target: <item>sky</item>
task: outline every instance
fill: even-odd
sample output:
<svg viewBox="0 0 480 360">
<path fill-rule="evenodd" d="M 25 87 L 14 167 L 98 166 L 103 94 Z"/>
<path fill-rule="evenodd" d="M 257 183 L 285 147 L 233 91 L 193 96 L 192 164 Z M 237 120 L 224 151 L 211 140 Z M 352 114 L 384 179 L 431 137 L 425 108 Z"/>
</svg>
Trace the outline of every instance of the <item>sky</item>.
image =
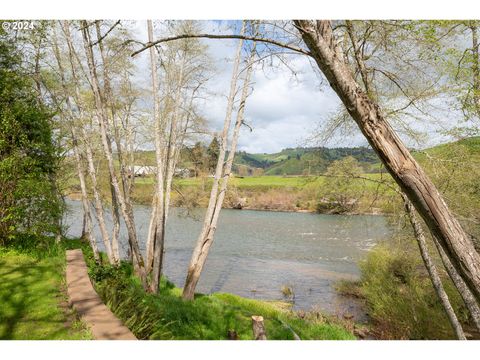
<svg viewBox="0 0 480 360">
<path fill-rule="evenodd" d="M 367 146 L 367 142 L 355 125 L 351 133 L 334 136 L 327 142 L 312 139 L 327 119 L 333 115 L 340 105 L 338 97 L 328 85 L 323 83 L 308 57 L 301 55 L 290 55 L 289 60 L 290 69 L 280 63 L 275 57 L 272 61 L 274 66 L 257 66 L 253 75 L 253 90 L 246 103 L 245 120 L 250 128 L 243 126 L 237 150 L 253 153 L 274 153 L 290 147 L 308 146 L 348 147 Z M 209 94 L 208 99 L 197 104 L 201 113 L 207 119 L 211 132 L 220 132 L 223 126 L 232 70 L 232 64 L 237 40 L 201 39 L 208 47 L 208 52 L 213 62 L 215 70 L 205 87 Z M 428 147 L 448 140 L 437 133 L 438 129 L 448 127 L 448 124 L 433 125 L 427 122 L 423 124 L 414 121 L 411 126 L 427 134 L 420 145 L 401 133 L 400 137 L 411 147 Z M 204 20 L 202 24 L 204 33 L 231 33 L 233 22 Z M 136 57 L 139 78 L 149 84 L 150 77 L 148 50 Z M 131 23 L 135 35 L 139 41 L 147 42 L 146 21 L 139 20 Z M 157 30 L 154 36 L 156 39 L 162 35 Z"/>
</svg>

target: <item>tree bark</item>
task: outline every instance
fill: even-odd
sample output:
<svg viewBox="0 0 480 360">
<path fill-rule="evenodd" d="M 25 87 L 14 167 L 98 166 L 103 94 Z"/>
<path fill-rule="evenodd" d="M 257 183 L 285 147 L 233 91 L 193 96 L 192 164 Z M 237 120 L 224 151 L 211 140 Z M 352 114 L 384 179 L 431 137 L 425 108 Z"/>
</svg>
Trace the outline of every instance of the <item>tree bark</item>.
<svg viewBox="0 0 480 360">
<path fill-rule="evenodd" d="M 433 240 L 436 246 L 446 270 L 462 298 L 465 304 L 471 315 L 471 317 L 476 328 L 480 331 L 480 308 L 475 298 L 455 268 L 454 268 L 445 252 L 436 239 L 433 236 Z"/>
<path fill-rule="evenodd" d="M 232 142 L 228 158 L 226 164 L 224 164 L 234 101 L 237 85 L 239 67 L 243 42 L 244 41 L 240 40 L 237 50 L 231 83 L 230 94 L 228 100 L 226 117 L 222 134 L 219 155 L 209 203 L 204 221 L 204 225 L 196 244 L 190 263 L 183 291 L 182 297 L 187 300 L 193 300 L 196 286 L 198 282 L 211 246 L 213 242 L 219 216 L 225 195 L 233 161 L 235 155 L 238 138 L 243 119 L 246 98 L 248 94 L 248 87 L 253 66 L 253 59 L 255 52 L 255 46 L 253 46 L 250 58 L 247 62 L 247 72 L 243 86 L 242 92 L 242 96 L 232 137 Z M 242 36 L 245 29 L 245 21 L 242 27 Z"/>
<path fill-rule="evenodd" d="M 87 189 L 86 187 L 85 174 L 82 164 L 82 161 L 79 152 L 78 139 L 76 135 L 75 131 L 72 126 L 71 133 L 74 150 L 74 155 L 76 160 L 77 166 L 77 172 L 80 184 L 82 197 L 82 205 L 84 213 L 85 225 L 85 234 L 88 241 L 93 251 L 94 257 L 97 262 L 100 260 L 99 252 L 96 239 L 93 233 L 92 221 Z"/>
<path fill-rule="evenodd" d="M 160 281 L 163 254 L 164 236 L 164 222 L 163 218 L 164 212 L 164 184 L 165 166 L 163 156 L 163 137 L 164 125 L 160 116 L 160 102 L 158 92 L 157 61 L 154 47 L 150 49 L 151 74 L 152 82 L 152 92 L 154 100 L 155 145 L 156 163 L 156 184 L 151 219 L 152 220 L 149 227 L 149 235 L 147 247 L 149 254 L 148 264 L 151 265 L 153 276 L 150 291 L 154 293 L 158 292 Z M 151 20 L 147 20 L 148 36 L 150 42 L 153 38 L 153 25 Z"/>
<path fill-rule="evenodd" d="M 108 129 L 108 118 L 100 91 L 100 87 L 94 61 L 94 57 L 87 22 L 83 19 L 81 23 L 83 39 L 94 95 L 96 109 L 97 109 L 103 148 L 107 162 L 112 185 L 114 187 L 117 198 L 126 226 L 129 240 L 129 244 L 132 250 L 133 256 L 133 264 L 137 273 L 140 278 L 145 289 L 147 288 L 146 275 L 144 269 L 144 261 L 139 248 L 134 220 L 132 211 L 128 207 L 124 197 L 120 190 L 119 184 L 115 170 L 112 153 L 110 137 Z"/>
<path fill-rule="evenodd" d="M 65 74 L 58 45 L 56 33 L 54 28 L 54 43 L 53 41 L 54 52 L 61 78 L 61 83 L 63 91 L 65 97 L 65 101 L 70 118 L 69 125 L 76 165 L 78 180 L 79 178 L 82 199 L 83 217 L 82 237 L 86 237 L 92 249 L 96 261 L 98 262 L 100 258 L 96 239 L 93 233 L 92 219 L 90 209 L 84 169 L 78 142 L 78 138 L 75 127 L 75 124 L 72 123 L 74 119 L 69 93 L 66 82 Z"/>
<path fill-rule="evenodd" d="M 480 256 L 475 250 L 472 240 L 466 233 L 451 212 L 437 189 L 390 126 L 378 105 L 367 96 L 360 88 L 354 79 L 351 71 L 345 63 L 343 57 L 339 57 L 330 21 L 319 21 L 295 20 L 294 22 L 317 64 L 370 144 L 394 179 L 413 204 L 460 274 L 476 297 L 480 299 Z"/>
<path fill-rule="evenodd" d="M 264 323 L 264 318 L 261 316 L 253 316 L 251 317 L 252 321 L 252 326 L 253 336 L 255 340 L 267 340 L 265 328 Z"/>
<path fill-rule="evenodd" d="M 104 47 L 102 41 L 106 36 L 102 36 L 101 33 L 99 21 L 96 21 L 97 44 L 98 44 L 102 61 L 103 75 L 103 84 L 106 101 L 110 110 L 111 120 L 112 126 L 114 130 L 114 139 L 117 151 L 118 159 L 120 166 L 120 173 L 125 200 L 127 203 L 127 207 L 130 208 L 129 195 L 125 165 L 120 137 L 116 120 L 115 112 L 115 108 L 106 58 L 104 52 Z M 120 260 L 119 247 L 120 215 L 114 187 L 110 185 L 112 205 L 112 219 L 113 223 L 112 242 L 112 254 L 115 264 L 118 264 Z"/>
<path fill-rule="evenodd" d="M 413 228 L 415 237 L 420 250 L 421 256 L 430 278 L 436 293 L 446 313 L 452 327 L 458 339 L 462 340 L 466 340 L 466 338 L 460 323 L 452 307 L 448 297 L 443 287 L 439 274 L 429 254 L 427 245 L 423 230 L 420 223 L 417 220 L 413 206 L 406 196 L 407 195 L 402 194 L 403 201 L 411 224 Z"/>
<path fill-rule="evenodd" d="M 84 128 L 82 128 L 84 145 L 85 146 L 87 162 L 88 166 L 88 171 L 92 184 L 92 189 L 94 197 L 94 205 L 97 217 L 97 221 L 99 225 L 100 231 L 107 255 L 110 264 L 116 264 L 118 260 L 114 258 L 109 234 L 106 226 L 104 210 L 101 198 L 97 179 L 92 150 L 88 140 L 88 136 Z"/>
</svg>

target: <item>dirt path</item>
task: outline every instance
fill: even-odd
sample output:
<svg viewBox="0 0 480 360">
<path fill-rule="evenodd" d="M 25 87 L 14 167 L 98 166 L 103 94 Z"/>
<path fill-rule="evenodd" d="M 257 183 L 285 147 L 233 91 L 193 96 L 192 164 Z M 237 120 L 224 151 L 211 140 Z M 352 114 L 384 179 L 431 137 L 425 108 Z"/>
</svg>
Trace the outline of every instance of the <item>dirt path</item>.
<svg viewBox="0 0 480 360">
<path fill-rule="evenodd" d="M 68 296 L 70 305 L 74 307 L 78 313 L 90 328 L 95 339 L 100 340 L 137 340 L 133 334 L 105 305 L 95 291 L 90 281 L 82 252 L 79 248 L 75 250 L 67 250 L 66 255 L 67 260 L 66 275 Z"/>
</svg>

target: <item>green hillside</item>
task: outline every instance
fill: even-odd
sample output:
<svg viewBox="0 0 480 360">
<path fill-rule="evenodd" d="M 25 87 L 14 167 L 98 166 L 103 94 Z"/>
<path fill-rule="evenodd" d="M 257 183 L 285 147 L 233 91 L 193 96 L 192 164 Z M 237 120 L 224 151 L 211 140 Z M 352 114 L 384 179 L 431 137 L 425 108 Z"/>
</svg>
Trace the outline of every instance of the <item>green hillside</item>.
<svg viewBox="0 0 480 360">
<path fill-rule="evenodd" d="M 324 173 L 329 165 L 334 161 L 350 156 L 358 160 L 366 172 L 376 172 L 373 165 L 378 162 L 378 158 L 372 149 L 364 147 L 352 148 L 325 148 L 288 148 L 274 154 L 258 153 L 254 154 L 241 151 L 236 153 L 233 170 L 236 174 L 241 176 L 260 175 L 318 175 Z M 135 162 L 140 165 L 155 165 L 155 151 L 138 151 L 135 155 Z M 182 150 L 179 167 L 186 168 L 193 168 L 195 160 L 191 159 L 191 149 L 187 149 Z M 255 172 L 260 169 L 261 173 Z"/>
<path fill-rule="evenodd" d="M 258 153 L 253 154 L 242 151 L 236 153 L 233 171 L 239 176 L 264 175 L 280 176 L 285 175 L 318 175 L 323 174 L 332 162 L 350 156 L 354 157 L 360 164 L 366 173 L 372 173 L 379 172 L 381 167 L 378 158 L 373 150 L 365 147 L 349 148 L 288 148 L 274 154 Z M 447 158 L 453 152 L 464 151 L 474 157 L 480 157 L 480 137 L 474 137 L 440 145 L 421 151 L 412 151 L 413 156 L 421 162 L 425 162 L 428 156 Z M 155 151 L 140 151 L 135 154 L 136 163 L 144 165 L 155 165 Z M 189 149 L 183 150 L 179 167 L 189 168 L 193 167 Z"/>
<path fill-rule="evenodd" d="M 425 160 L 427 157 L 427 155 L 447 159 L 459 151 L 463 151 L 467 156 L 472 156 L 475 161 L 480 158 L 480 136 L 478 137 L 472 137 L 444 144 L 438 145 L 423 151 L 416 151 L 412 152 L 414 157 L 421 161 Z"/>
<path fill-rule="evenodd" d="M 278 153 L 270 154 L 251 154 L 244 152 L 237 153 L 235 160 L 235 164 L 238 170 L 240 165 L 252 168 L 259 168 L 263 169 L 265 175 L 316 175 L 324 173 L 329 165 L 334 161 L 350 156 L 358 160 L 366 172 L 371 172 L 373 164 L 379 160 L 373 150 L 365 147 L 351 148 L 321 148 L 291 148 L 285 149 Z"/>
</svg>

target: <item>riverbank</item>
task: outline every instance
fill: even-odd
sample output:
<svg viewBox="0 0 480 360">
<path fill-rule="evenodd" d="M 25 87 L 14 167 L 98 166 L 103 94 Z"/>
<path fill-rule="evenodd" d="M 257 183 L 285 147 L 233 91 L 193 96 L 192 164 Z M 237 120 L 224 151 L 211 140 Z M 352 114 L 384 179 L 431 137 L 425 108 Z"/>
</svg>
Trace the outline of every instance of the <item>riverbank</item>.
<svg viewBox="0 0 480 360">
<path fill-rule="evenodd" d="M 366 215 L 383 215 L 392 213 L 398 204 L 397 195 L 389 188 L 379 184 L 391 178 L 385 174 L 363 174 L 361 178 L 353 178 L 348 180 L 349 196 L 345 197 L 343 189 L 339 189 L 334 179 L 324 176 L 261 176 L 233 177 L 229 180 L 229 184 L 223 206 L 224 208 L 272 211 L 318 213 L 327 214 Z M 209 177 L 193 177 L 191 178 L 174 178 L 171 196 L 171 205 L 175 207 L 188 208 L 207 208 L 213 179 Z M 135 177 L 131 196 L 132 202 L 138 205 L 151 205 L 154 192 L 154 178 L 151 176 Z M 81 196 L 78 182 L 74 176 L 71 181 L 63 190 L 64 195 L 73 200 L 80 200 Z M 110 186 L 108 182 L 108 176 L 99 177 L 100 192 L 107 202 L 110 197 Z"/>
<path fill-rule="evenodd" d="M 112 311 L 135 335 L 138 339 L 165 340 L 217 340 L 228 339 L 253 340 L 251 317 L 255 315 L 263 316 L 268 340 L 293 340 L 297 336 L 303 340 L 350 340 L 356 338 L 343 321 L 323 315 L 307 315 L 303 312 L 292 311 L 288 303 L 248 299 L 228 293 L 216 293 L 208 295 L 196 294 L 194 301 L 184 301 L 181 297 L 181 290 L 165 279 L 162 279 L 159 294 L 147 294 L 142 288 L 137 278 L 133 276 L 130 264 L 123 262 L 119 269 L 108 266 L 96 266 L 87 246 L 79 243 L 83 248 L 95 288 L 102 299 Z"/>
<path fill-rule="evenodd" d="M 317 214 L 334 215 L 338 215 L 339 213 L 335 211 L 327 211 L 329 210 L 320 211 L 317 209 L 303 209 L 292 206 L 283 207 L 279 205 L 274 205 L 262 206 L 262 204 L 253 204 L 250 206 L 244 206 L 240 208 L 230 203 L 225 203 L 223 207 L 224 209 L 243 210 L 260 211 L 273 212 Z M 347 215 L 351 216 L 360 215 L 389 216 L 391 212 L 384 212 L 378 208 L 370 208 L 364 211 L 352 211 L 342 212 L 341 215 Z M 64 195 L 66 199 L 74 201 L 81 201 L 81 193 L 77 192 L 69 192 Z M 175 201 L 176 196 L 173 196 L 172 207 L 182 208 L 186 210 L 191 209 L 191 207 L 178 206 L 185 204 L 182 202 Z M 144 201 L 138 201 L 138 199 L 134 199 L 134 205 L 151 205 L 151 199 Z M 200 209 L 206 209 L 207 204 L 202 204 L 202 206 L 193 207 Z"/>
<path fill-rule="evenodd" d="M 14 247 L 0 248 L 0 339 L 7 340 L 86 340 L 92 338 L 91 333 L 68 306 L 65 288 L 65 259 L 63 247 L 55 245 L 52 240 L 39 240 L 24 248 Z"/>
<path fill-rule="evenodd" d="M 432 340 L 457 339 L 445 312 L 434 290 L 430 279 L 421 259 L 414 240 L 404 237 L 400 239 L 394 239 L 392 243 L 376 246 L 360 264 L 361 276 L 359 280 L 353 281 L 344 280 L 336 283 L 336 290 L 340 293 L 363 305 L 363 310 L 369 315 L 366 324 L 366 334 L 378 339 L 391 340 L 411 339 Z M 451 304 L 461 323 L 467 339 L 480 339 L 480 334 L 471 320 L 469 313 L 457 291 L 447 274 L 441 271 L 442 282 Z M 435 261 L 440 262 L 439 256 L 434 256 Z"/>
</svg>

